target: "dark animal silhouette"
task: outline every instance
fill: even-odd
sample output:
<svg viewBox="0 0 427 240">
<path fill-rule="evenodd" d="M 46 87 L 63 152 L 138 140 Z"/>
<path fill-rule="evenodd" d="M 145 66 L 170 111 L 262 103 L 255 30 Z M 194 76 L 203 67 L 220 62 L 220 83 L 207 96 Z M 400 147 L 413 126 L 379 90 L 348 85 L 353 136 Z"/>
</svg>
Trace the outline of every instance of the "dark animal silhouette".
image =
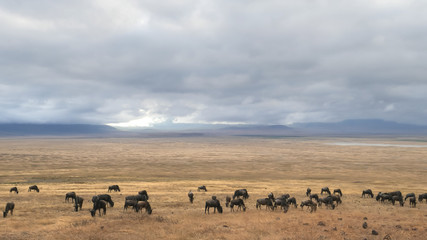
<svg viewBox="0 0 427 240">
<path fill-rule="evenodd" d="M 242 199 L 248 199 L 249 197 L 248 191 L 245 189 L 238 189 L 240 190 L 236 190 L 234 193 L 233 198 L 234 199 L 241 196 L 244 198 Z"/>
<path fill-rule="evenodd" d="M 267 197 L 273 201 L 274 203 L 275 198 L 273 193 L 271 192 L 270 192 Z"/>
<path fill-rule="evenodd" d="M 207 199 L 205 206 L 205 213 L 206 215 L 206 210 L 209 215 L 209 210 L 212 206 L 214 209 L 214 214 L 216 210 L 217 209 L 220 214 L 221 212 L 222 214 L 223 210 L 220 204 L 220 201 L 216 199 L 215 200 L 212 199 L 208 200 Z"/>
<path fill-rule="evenodd" d="M 306 201 L 302 201 L 300 205 L 303 210 L 304 205 L 305 206 L 307 206 L 307 207 L 310 211 L 311 213 L 317 210 L 317 204 L 316 204 L 311 200 L 304 200 Z"/>
<path fill-rule="evenodd" d="M 92 202 L 95 204 L 96 201 L 103 200 L 109 203 L 110 207 L 114 207 L 114 202 L 112 200 L 111 196 L 107 194 L 102 194 L 95 196 L 92 198 Z"/>
<path fill-rule="evenodd" d="M 145 196 L 145 199 L 148 200 L 149 198 L 148 194 L 146 190 L 141 190 L 143 191 L 139 191 L 138 194 L 141 195 Z"/>
<path fill-rule="evenodd" d="M 310 194 L 309 198 L 310 198 L 311 201 L 313 198 L 318 202 L 319 200 L 318 201 L 319 198 L 317 194 Z"/>
<path fill-rule="evenodd" d="M 325 198 L 329 198 L 333 201 L 335 201 L 337 205 L 342 203 L 341 199 L 339 195 L 331 195 Z"/>
<path fill-rule="evenodd" d="M 311 189 L 309 188 L 307 188 L 306 195 L 308 197 L 309 197 L 311 193 Z"/>
<path fill-rule="evenodd" d="M 101 216 L 101 209 L 103 210 L 103 214 L 106 215 L 106 212 L 107 202 L 103 200 L 99 200 L 99 198 L 96 199 L 98 199 L 95 203 L 94 201 L 93 209 L 90 210 L 91 216 L 94 217 L 97 209 L 99 212 L 99 216 Z M 94 200 L 94 198 L 91 199 Z M 98 196 L 93 196 L 96 197 Z"/>
<path fill-rule="evenodd" d="M 287 213 L 289 209 L 289 204 L 288 200 L 291 200 L 293 199 L 291 198 L 287 200 L 283 199 L 282 199 L 283 201 L 281 203 L 281 209 L 283 209 L 284 213 Z M 295 204 L 296 206 L 296 203 Z"/>
<path fill-rule="evenodd" d="M 113 185 L 108 187 L 108 192 L 114 191 L 117 192 L 117 191 L 120 192 L 120 189 L 118 185 Z"/>
<path fill-rule="evenodd" d="M 295 208 L 297 208 L 297 203 L 295 197 L 290 197 L 292 198 L 287 199 L 286 203 L 289 205 L 294 205 Z"/>
<path fill-rule="evenodd" d="M 272 199 L 268 198 L 260 198 L 262 199 L 257 199 L 256 206 L 257 209 L 261 209 L 261 206 L 264 205 L 266 206 L 266 211 L 269 207 L 272 210 L 274 210 L 274 208 L 273 204 Z"/>
<path fill-rule="evenodd" d="M 289 194 L 284 194 L 280 196 L 281 199 L 285 199 L 285 200 L 291 197 L 290 196 Z"/>
<path fill-rule="evenodd" d="M 387 193 L 382 193 L 380 191 L 376 197 L 376 200 L 379 201 L 381 201 L 383 204 L 385 200 L 387 200 L 391 202 L 392 202 L 392 198 L 393 196 Z"/>
<path fill-rule="evenodd" d="M 7 215 L 9 211 L 12 216 L 13 214 L 13 212 L 15 205 L 13 202 L 8 202 L 5 207 L 5 210 L 3 212 L 3 217 L 5 218 Z"/>
<path fill-rule="evenodd" d="M 278 206 L 282 207 L 281 208 L 282 209 L 283 209 L 282 206 L 282 203 L 286 203 L 287 199 L 281 198 L 276 198 L 274 201 L 273 209 L 277 209 Z"/>
<path fill-rule="evenodd" d="M 400 205 L 401 206 L 403 207 L 404 205 L 404 201 L 402 196 L 392 196 L 392 204 L 395 205 L 395 202 L 398 201 Z"/>
<path fill-rule="evenodd" d="M 124 210 L 128 210 L 126 209 L 131 206 L 132 207 L 134 208 L 132 209 L 135 209 L 137 205 L 138 201 L 134 200 L 125 200 L 124 209 Z"/>
<path fill-rule="evenodd" d="M 137 195 L 126 196 L 125 199 L 125 200 L 129 200 L 142 201 L 147 201 L 148 199 L 146 195 L 139 194 Z"/>
<path fill-rule="evenodd" d="M 16 187 L 12 187 L 10 190 L 10 192 L 16 192 L 16 194 L 20 193 L 18 192 L 18 188 Z"/>
<path fill-rule="evenodd" d="M 420 194 L 418 200 L 420 202 L 424 201 L 422 200 L 425 199 L 426 199 L 426 204 L 427 202 L 427 193 L 423 193 L 425 194 Z"/>
<path fill-rule="evenodd" d="M 203 185 L 198 187 L 198 191 L 205 190 L 203 191 L 207 192 L 207 190 L 206 186 Z"/>
<path fill-rule="evenodd" d="M 194 196 L 194 195 L 191 190 L 188 192 L 188 196 L 191 204 L 192 202 L 193 204 Z"/>
<path fill-rule="evenodd" d="M 406 199 L 411 197 L 415 197 L 415 193 L 410 193 L 406 194 L 404 201 L 405 200 L 406 202 Z"/>
<path fill-rule="evenodd" d="M 246 207 L 244 203 L 244 200 L 239 198 L 231 200 L 231 197 L 230 199 L 230 205 L 231 211 L 234 211 L 234 206 L 238 206 L 237 210 L 242 209 L 240 210 L 246 211 Z"/>
<path fill-rule="evenodd" d="M 362 191 L 362 196 L 364 199 L 365 195 L 368 195 L 369 198 L 369 195 L 372 199 L 374 196 L 374 195 L 371 189 L 367 189 L 365 190 Z"/>
<path fill-rule="evenodd" d="M 322 196 L 324 191 L 325 192 L 329 194 L 330 196 L 331 194 L 331 193 L 328 187 L 325 187 L 321 189 L 321 194 Z"/>
<path fill-rule="evenodd" d="M 138 201 L 136 208 L 135 207 L 136 212 L 138 212 L 142 209 L 145 209 L 147 214 L 151 215 L 152 214 L 152 210 L 151 206 L 148 201 Z"/>
<path fill-rule="evenodd" d="M 31 192 L 29 191 L 36 190 L 34 191 L 39 192 L 39 187 L 38 189 L 37 185 L 33 185 L 29 187 L 28 192 Z"/>
<path fill-rule="evenodd" d="M 74 192 L 69 192 L 67 193 L 66 193 L 65 197 L 65 201 L 68 202 L 69 202 L 70 197 L 73 203 L 76 197 L 76 193 Z"/>
<path fill-rule="evenodd" d="M 80 208 L 81 211 L 82 207 L 83 204 L 84 200 L 84 199 L 78 196 L 76 196 L 75 199 L 74 204 L 74 208 L 76 209 L 73 209 L 77 212 Z"/>
<path fill-rule="evenodd" d="M 229 205 L 231 201 L 231 197 L 230 196 L 226 196 L 226 204 L 225 202 L 226 207 L 229 207 Z"/>
<path fill-rule="evenodd" d="M 321 207 L 323 203 L 327 208 L 335 209 L 335 204 L 334 206 L 332 198 L 328 197 L 324 197 L 326 198 L 319 198 L 318 205 L 320 207 Z"/>
<path fill-rule="evenodd" d="M 333 194 L 334 194 L 338 193 L 342 198 L 342 196 L 343 195 L 341 189 L 334 189 Z"/>
<path fill-rule="evenodd" d="M 410 207 L 414 207 L 415 209 L 416 205 L 416 200 L 415 196 L 413 197 L 409 197 Z"/>
</svg>

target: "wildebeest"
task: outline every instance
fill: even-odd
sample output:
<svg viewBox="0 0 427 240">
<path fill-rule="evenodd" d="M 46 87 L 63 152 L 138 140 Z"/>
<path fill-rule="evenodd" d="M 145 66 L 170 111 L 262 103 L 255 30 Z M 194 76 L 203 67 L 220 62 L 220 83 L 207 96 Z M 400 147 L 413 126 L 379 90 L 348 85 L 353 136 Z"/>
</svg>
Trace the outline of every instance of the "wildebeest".
<svg viewBox="0 0 427 240">
<path fill-rule="evenodd" d="M 145 196 L 146 200 L 150 199 L 149 198 L 148 194 L 146 190 L 141 190 L 143 191 L 139 191 L 138 194 L 141 195 Z"/>
<path fill-rule="evenodd" d="M 270 192 L 267 197 L 273 201 L 274 203 L 275 198 L 273 193 L 271 192 Z"/>
<path fill-rule="evenodd" d="M 415 193 L 410 193 L 406 194 L 404 201 L 405 200 L 406 202 L 406 199 L 411 197 L 415 197 Z"/>
<path fill-rule="evenodd" d="M 317 204 L 316 204 L 311 200 L 304 200 L 306 201 L 302 201 L 300 205 L 303 210 L 304 205 L 305 206 L 307 206 L 311 213 L 312 213 L 312 212 L 317 210 Z"/>
<path fill-rule="evenodd" d="M 5 218 L 7 215 L 9 211 L 12 216 L 13 214 L 13 212 L 15 205 L 13 202 L 8 202 L 6 205 L 5 210 L 3 212 L 3 217 Z"/>
<path fill-rule="evenodd" d="M 193 204 L 194 196 L 194 195 L 191 190 L 188 192 L 188 196 L 191 204 L 192 202 Z"/>
<path fill-rule="evenodd" d="M 81 210 L 82 208 L 82 204 L 83 206 L 84 199 L 79 196 L 76 196 L 75 199 L 74 206 L 76 213 L 79 209 Z"/>
<path fill-rule="evenodd" d="M 112 200 L 111 196 L 107 194 L 102 194 L 95 196 L 92 198 L 92 201 L 95 205 L 96 201 L 103 200 L 104 200 L 104 201 L 109 203 L 110 207 L 114 207 L 114 202 Z"/>
<path fill-rule="evenodd" d="M 335 209 L 335 205 L 333 203 L 333 199 L 328 196 L 328 197 L 323 198 L 319 198 L 318 205 L 320 207 L 323 205 L 321 204 L 325 204 L 326 207 L 329 208 Z"/>
<path fill-rule="evenodd" d="M 306 195 L 307 197 L 310 196 L 311 192 L 311 189 L 309 188 L 307 188 Z"/>
<path fill-rule="evenodd" d="M 73 203 L 76 197 L 76 193 L 74 192 L 69 192 L 67 193 L 66 193 L 65 197 L 65 201 L 68 202 L 69 202 L 70 197 Z"/>
<path fill-rule="evenodd" d="M 420 194 L 418 200 L 420 202 L 424 201 L 422 200 L 425 199 L 426 199 L 426 204 L 427 202 L 427 193 L 423 193 L 425 194 Z"/>
<path fill-rule="evenodd" d="M 272 210 L 274 210 L 274 208 L 272 200 L 269 198 L 260 198 L 262 199 L 257 199 L 256 206 L 257 209 L 261 209 L 261 206 L 264 205 L 266 206 L 266 211 L 269 207 Z"/>
<path fill-rule="evenodd" d="M 129 200 L 142 201 L 147 201 L 148 199 L 146 195 L 139 194 L 137 195 L 126 196 L 125 199 L 125 200 Z"/>
<path fill-rule="evenodd" d="M 279 197 L 282 199 L 286 199 L 285 200 L 289 198 L 290 198 L 290 194 L 283 194 Z"/>
<path fill-rule="evenodd" d="M 230 200 L 230 205 L 231 211 L 234 211 L 234 206 L 238 206 L 237 210 L 242 209 L 244 210 L 242 211 L 246 211 L 246 206 L 245 208 L 244 200 L 239 198 L 231 200 L 231 197 Z"/>
<path fill-rule="evenodd" d="M 374 195 L 371 189 L 365 189 L 367 190 L 363 190 L 362 192 L 362 196 L 364 199 L 365 195 L 368 195 L 368 198 L 370 195 L 372 199 L 374 196 Z"/>
<path fill-rule="evenodd" d="M 206 215 L 206 210 L 209 215 L 209 211 L 210 207 L 213 207 L 214 209 L 214 214 L 216 210 L 217 209 L 220 214 L 221 212 L 222 214 L 223 210 L 220 204 L 220 201 L 216 199 L 215 200 L 211 199 L 210 199 L 206 201 L 205 208 L 205 213 Z"/>
<path fill-rule="evenodd" d="M 273 209 L 276 209 L 278 205 L 279 207 L 280 205 L 281 209 L 283 209 L 282 204 L 282 203 L 286 203 L 287 201 L 287 199 L 280 198 L 276 198 L 274 201 Z"/>
<path fill-rule="evenodd" d="M 150 214 L 148 215 L 152 214 L 152 210 L 151 206 L 148 201 L 138 201 L 136 208 L 135 207 L 136 212 L 138 212 L 142 209 L 146 209 L 146 213 Z"/>
<path fill-rule="evenodd" d="M 409 197 L 410 207 L 416 207 L 416 200 L 415 196 L 413 197 Z"/>
<path fill-rule="evenodd" d="M 126 209 L 131 206 L 132 207 L 135 209 L 137 205 L 138 201 L 136 200 L 125 200 L 124 209 L 124 210 L 128 210 Z"/>
<path fill-rule="evenodd" d="M 238 197 L 242 196 L 244 200 L 245 199 L 248 199 L 249 197 L 248 191 L 245 189 L 238 189 L 240 190 L 236 190 L 234 193 L 233 198 L 234 200 L 237 196 Z"/>
<path fill-rule="evenodd" d="M 333 191 L 333 195 L 334 194 L 338 193 L 342 198 L 342 193 L 341 189 L 334 189 Z"/>
<path fill-rule="evenodd" d="M 117 192 L 117 191 L 120 192 L 120 189 L 118 185 L 113 185 L 108 187 L 108 192 L 114 191 Z"/>
<path fill-rule="evenodd" d="M 33 185 L 29 187 L 28 192 L 31 192 L 32 190 L 36 190 L 34 191 L 39 192 L 39 189 L 37 185 Z"/>
<path fill-rule="evenodd" d="M 18 188 L 16 187 L 12 187 L 10 190 L 10 194 L 12 192 L 16 192 L 16 194 L 20 193 L 18 192 Z"/>
<path fill-rule="evenodd" d="M 325 198 L 330 198 L 331 200 L 336 202 L 337 205 L 341 203 L 342 203 L 341 199 L 339 195 L 331 195 Z"/>
<path fill-rule="evenodd" d="M 295 208 L 297 208 L 297 203 L 295 197 L 290 197 L 292 198 L 287 199 L 286 203 L 289 205 L 294 205 Z"/>
<path fill-rule="evenodd" d="M 207 189 L 205 185 L 200 186 L 198 187 L 198 191 L 205 190 L 203 191 L 207 192 Z"/>
<path fill-rule="evenodd" d="M 325 192 L 329 194 L 330 196 L 331 194 L 331 193 L 328 187 L 325 187 L 321 189 L 321 194 L 322 196 L 324 191 Z"/>
<path fill-rule="evenodd" d="M 226 207 L 229 207 L 229 205 L 231 201 L 231 197 L 230 196 L 226 196 L 226 204 L 225 202 Z"/>
<path fill-rule="evenodd" d="M 99 198 L 95 198 L 98 199 L 95 203 L 94 201 L 93 209 L 90 210 L 91 216 L 94 217 L 97 209 L 99 212 L 100 217 L 101 215 L 101 209 L 103 209 L 103 214 L 106 215 L 106 210 L 107 202 L 103 200 L 99 200 Z M 98 196 L 94 196 L 92 199 L 93 201 L 95 197 L 97 197 Z"/>
<path fill-rule="evenodd" d="M 318 201 L 319 198 L 317 194 L 310 194 L 309 198 L 310 198 L 311 201 L 313 198 L 318 202 L 319 200 Z"/>
<path fill-rule="evenodd" d="M 392 196 L 392 204 L 395 205 L 395 202 L 398 201 L 401 207 L 402 206 L 403 208 L 404 204 L 403 197 L 401 196 Z"/>
</svg>

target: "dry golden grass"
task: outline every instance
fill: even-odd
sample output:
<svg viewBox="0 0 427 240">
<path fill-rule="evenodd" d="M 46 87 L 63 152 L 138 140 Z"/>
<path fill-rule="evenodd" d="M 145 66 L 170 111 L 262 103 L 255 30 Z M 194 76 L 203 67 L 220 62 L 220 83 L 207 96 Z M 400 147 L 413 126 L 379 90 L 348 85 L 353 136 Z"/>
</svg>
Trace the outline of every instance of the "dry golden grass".
<svg viewBox="0 0 427 240">
<path fill-rule="evenodd" d="M 361 199 L 360 194 L 363 189 L 370 188 L 375 192 L 400 190 L 405 194 L 411 192 L 418 194 L 426 192 L 427 148 L 413 148 L 327 145 L 326 143 L 345 141 L 422 145 L 426 142 L 394 139 L 378 139 L 242 138 L 173 138 L 129 139 L 0 139 L 0 208 L 4 208 L 5 202 L 14 201 L 16 206 L 14 215 L 0 220 L 0 239 L 246 239 L 381 239 L 388 234 L 393 239 L 424 239 L 427 234 L 427 204 L 423 203 L 414 208 L 393 206 L 389 204 L 380 204 L 372 199 Z M 305 199 L 305 191 L 308 186 L 317 194 L 323 186 L 343 189 L 343 203 L 335 210 L 320 208 L 314 213 L 292 208 L 285 214 L 279 211 L 255 210 L 255 199 L 265 197 L 270 191 L 276 194 L 289 193 L 300 201 Z M 247 188 L 251 197 L 247 200 L 248 211 L 231 213 L 224 205 L 224 214 L 204 215 L 204 202 L 215 194 L 224 204 L 225 195 L 231 195 L 238 188 Z M 107 186 L 117 183 L 123 191 L 119 193 L 111 193 L 116 207 L 107 209 L 107 216 L 92 218 L 88 211 L 92 206 L 90 199 L 95 194 L 107 193 Z M 148 191 L 153 209 L 152 215 L 123 210 L 124 198 L 143 189 Z M 65 192 L 74 191 L 85 199 L 82 212 L 73 212 L 72 204 L 64 202 Z M 195 202 L 191 206 L 186 193 L 191 189 L 195 194 Z M 28 186 L 38 184 L 41 193 L 27 192 Z M 196 192 L 199 185 L 207 185 L 208 192 Z M 20 194 L 9 193 L 9 188 L 17 185 Z M 368 229 L 362 229 L 363 217 L 367 217 Z M 371 235 L 372 228 L 379 232 L 378 236 Z M 317 225 L 321 220 L 325 226 Z"/>
</svg>

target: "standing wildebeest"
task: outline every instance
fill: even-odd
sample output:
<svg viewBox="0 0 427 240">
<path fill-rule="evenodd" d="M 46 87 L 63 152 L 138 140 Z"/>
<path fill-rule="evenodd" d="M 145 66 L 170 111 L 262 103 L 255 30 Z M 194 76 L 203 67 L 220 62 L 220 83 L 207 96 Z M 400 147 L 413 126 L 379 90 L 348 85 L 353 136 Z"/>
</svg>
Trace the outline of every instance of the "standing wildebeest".
<svg viewBox="0 0 427 240">
<path fill-rule="evenodd" d="M 147 201 L 148 199 L 147 195 L 137 194 L 139 195 L 135 195 L 127 196 L 126 195 L 125 200 L 129 200 L 142 201 Z"/>
<path fill-rule="evenodd" d="M 230 205 L 231 211 L 234 211 L 234 206 L 238 206 L 237 210 L 242 209 L 244 210 L 242 211 L 246 211 L 246 209 L 243 199 L 238 198 L 236 199 L 231 200 L 231 197 L 230 200 Z"/>
<path fill-rule="evenodd" d="M 220 204 L 220 201 L 216 199 L 215 200 L 212 199 L 208 200 L 207 199 L 205 206 L 205 215 L 207 210 L 208 214 L 209 214 L 209 210 L 211 206 L 212 207 L 214 208 L 214 214 L 216 210 L 217 209 L 220 214 L 221 212 L 222 214 L 223 210 Z"/>
<path fill-rule="evenodd" d="M 99 212 L 100 217 L 101 215 L 101 209 L 103 209 L 103 214 L 106 215 L 106 210 L 107 202 L 103 200 L 99 200 L 99 199 L 100 198 L 96 198 L 98 199 L 95 203 L 94 201 L 94 205 L 92 210 L 90 210 L 91 216 L 94 217 L 97 209 Z M 99 197 L 98 196 L 94 196 L 92 200 L 94 200 L 95 197 Z"/>
<path fill-rule="evenodd" d="M 341 189 L 334 189 L 333 194 L 334 194 L 338 193 L 342 198 L 342 193 Z"/>
<path fill-rule="evenodd" d="M 76 196 L 75 199 L 74 206 L 76 213 L 79 209 L 81 210 L 82 208 L 82 204 L 83 206 L 84 199 L 79 196 Z"/>
<path fill-rule="evenodd" d="M 138 201 L 136 208 L 135 207 L 136 212 L 139 212 L 139 210 L 144 209 L 146 209 L 146 212 L 150 215 L 152 213 L 152 209 L 148 201 Z"/>
<path fill-rule="evenodd" d="M 150 199 L 149 198 L 148 194 L 146 190 L 141 190 L 143 191 L 139 191 L 138 194 L 141 195 L 145 196 L 146 200 Z"/>
<path fill-rule="evenodd" d="M 290 197 L 292 198 L 287 199 L 286 203 L 289 205 L 294 205 L 295 208 L 297 208 L 297 205 L 295 197 Z"/>
<path fill-rule="evenodd" d="M 419 202 L 422 202 L 424 198 L 425 200 L 426 198 L 426 204 L 427 202 L 427 193 L 423 193 L 425 194 L 420 194 L 419 196 L 419 200 L 418 198 Z"/>
<path fill-rule="evenodd" d="M 205 185 L 200 186 L 198 187 L 198 191 L 203 190 L 206 192 L 207 192 L 207 189 Z"/>
<path fill-rule="evenodd" d="M 406 199 L 411 197 L 415 197 L 415 193 L 410 193 L 406 194 L 404 201 L 405 200 L 406 202 Z"/>
<path fill-rule="evenodd" d="M 230 196 L 226 196 L 226 204 L 225 202 L 226 207 L 229 207 L 229 205 L 231 201 L 231 197 Z"/>
<path fill-rule="evenodd" d="M 414 207 L 415 209 L 416 205 L 416 200 L 415 195 L 414 197 L 410 197 L 409 199 L 410 205 L 410 207 Z"/>
<path fill-rule="evenodd" d="M 130 206 L 134 208 L 135 210 L 138 202 L 137 200 L 125 200 L 124 209 L 124 210 L 128 210 L 126 209 Z"/>
<path fill-rule="evenodd" d="M 330 198 L 331 200 L 336 202 L 337 205 L 341 203 L 342 203 L 341 199 L 339 195 L 331 195 L 325 198 Z"/>
<path fill-rule="evenodd" d="M 317 194 L 310 194 L 309 198 L 310 198 L 311 201 L 313 198 L 318 202 L 319 200 L 319 198 Z"/>
<path fill-rule="evenodd" d="M 272 210 L 274 210 L 274 208 L 272 200 L 269 198 L 260 198 L 262 199 L 257 199 L 256 206 L 257 209 L 261 209 L 262 204 L 263 205 L 266 205 L 266 209 L 267 211 L 268 207 Z"/>
<path fill-rule="evenodd" d="M 317 210 L 317 204 L 316 204 L 311 200 L 305 200 L 307 201 L 302 201 L 300 205 L 303 210 L 304 205 L 305 206 L 307 206 L 311 213 L 312 213 L 312 212 Z"/>
<path fill-rule="evenodd" d="M 403 208 L 404 204 L 403 197 L 401 196 L 392 196 L 392 204 L 395 205 L 395 202 L 398 201 L 399 201 L 400 206 L 402 206 Z"/>
<path fill-rule="evenodd" d="M 372 199 L 374 196 L 374 195 L 371 189 L 365 189 L 367 190 L 363 190 L 362 192 L 362 196 L 364 199 L 365 195 L 371 196 Z"/>
<path fill-rule="evenodd" d="M 193 204 L 194 196 L 194 195 L 191 190 L 188 192 L 188 196 L 191 204 L 192 202 Z"/>
<path fill-rule="evenodd" d="M 236 190 L 234 193 L 233 198 L 234 200 L 237 196 L 238 197 L 242 196 L 244 200 L 245 199 L 248 199 L 249 197 L 248 191 L 245 189 L 238 189 L 240 190 Z"/>
<path fill-rule="evenodd" d="M 280 208 L 283 209 L 282 204 L 282 203 L 286 203 L 287 199 L 281 198 L 277 198 L 274 200 L 274 204 L 273 209 L 277 209 L 277 205 L 278 206 L 282 207 Z"/>
<path fill-rule="evenodd" d="M 329 194 L 330 196 L 331 194 L 331 193 L 328 187 L 325 187 L 321 189 L 321 194 L 322 196 L 324 191 L 325 192 Z"/>
<path fill-rule="evenodd" d="M 12 187 L 10 190 L 10 192 L 16 192 L 17 195 L 18 193 L 18 188 L 16 187 Z"/>
<path fill-rule="evenodd" d="M 95 196 L 92 198 L 92 202 L 95 204 L 96 201 L 103 200 L 109 203 L 110 207 L 114 207 L 114 202 L 112 200 L 111 196 L 107 194 L 102 194 Z"/>
<path fill-rule="evenodd" d="M 7 215 L 9 211 L 12 216 L 13 214 L 13 212 L 15 205 L 13 202 L 8 202 L 6 205 L 5 210 L 3 212 L 3 217 L 5 218 Z"/>
<path fill-rule="evenodd" d="M 332 197 L 331 199 L 329 196 L 324 198 L 319 198 L 318 205 L 320 208 L 322 205 L 322 203 L 325 204 L 326 207 L 329 208 L 335 209 L 335 205 L 333 203 Z"/>
<path fill-rule="evenodd" d="M 120 189 L 118 185 L 113 185 L 108 187 L 108 192 L 114 191 L 117 192 L 117 191 L 120 192 Z"/>
<path fill-rule="evenodd" d="M 272 200 L 273 202 L 275 199 L 274 194 L 271 192 L 268 194 L 268 198 Z"/>
<path fill-rule="evenodd" d="M 306 195 L 307 197 L 310 196 L 311 192 L 311 189 L 309 188 L 307 188 Z"/>
<path fill-rule="evenodd" d="M 67 193 L 66 193 L 65 197 L 65 201 L 68 202 L 69 202 L 70 197 L 73 203 L 76 197 L 76 193 L 74 192 L 69 192 Z"/>
<path fill-rule="evenodd" d="M 39 187 L 38 189 L 37 185 L 33 185 L 29 187 L 28 192 L 31 192 L 29 191 L 36 190 L 34 191 L 39 192 Z"/>
</svg>

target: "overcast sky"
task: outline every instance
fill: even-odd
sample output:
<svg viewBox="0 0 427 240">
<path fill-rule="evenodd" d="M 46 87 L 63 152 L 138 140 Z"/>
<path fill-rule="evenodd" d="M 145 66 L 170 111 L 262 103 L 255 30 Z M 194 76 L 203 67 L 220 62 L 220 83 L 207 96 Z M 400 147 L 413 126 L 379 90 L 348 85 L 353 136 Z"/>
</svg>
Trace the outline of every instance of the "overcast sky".
<svg viewBox="0 0 427 240">
<path fill-rule="evenodd" d="M 378 118 L 408 123 L 427 124 L 427 1 L 391 0 L 342 1 L 292 0 L 232 1 L 228 0 L 110 1 L 105 0 L 91 1 L 34 1 L 2 0 L 0 4 L 0 122 L 75 123 L 138 125 L 145 126 L 160 122 L 213 123 L 288 124 L 296 122 L 324 122 L 363 118 Z"/>
</svg>

